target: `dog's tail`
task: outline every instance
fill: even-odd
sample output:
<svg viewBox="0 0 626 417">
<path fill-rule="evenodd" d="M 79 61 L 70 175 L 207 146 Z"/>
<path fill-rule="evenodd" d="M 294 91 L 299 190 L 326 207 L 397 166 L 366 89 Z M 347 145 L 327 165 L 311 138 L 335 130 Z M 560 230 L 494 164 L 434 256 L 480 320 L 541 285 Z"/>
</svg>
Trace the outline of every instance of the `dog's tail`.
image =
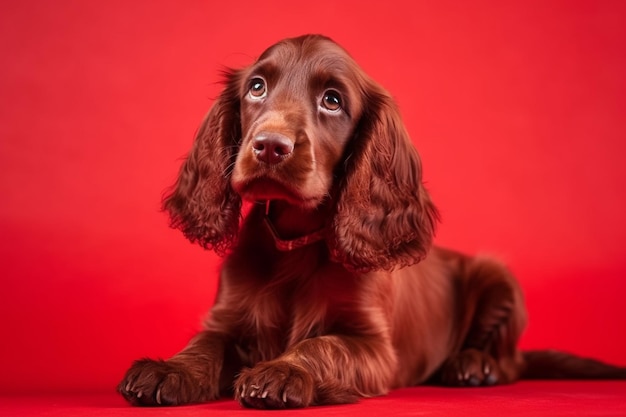
<svg viewBox="0 0 626 417">
<path fill-rule="evenodd" d="M 626 368 L 609 364 L 593 359 L 580 357 L 567 353 L 551 350 L 542 350 L 538 351 L 530 351 L 522 352 L 525 365 L 520 378 L 527 379 L 626 379 Z"/>
</svg>

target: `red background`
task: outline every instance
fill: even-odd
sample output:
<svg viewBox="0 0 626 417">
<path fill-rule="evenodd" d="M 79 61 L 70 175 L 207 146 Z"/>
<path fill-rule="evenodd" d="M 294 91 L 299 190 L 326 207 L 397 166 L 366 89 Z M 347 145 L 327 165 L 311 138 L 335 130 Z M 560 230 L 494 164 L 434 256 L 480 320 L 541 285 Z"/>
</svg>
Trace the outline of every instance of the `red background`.
<svg viewBox="0 0 626 417">
<path fill-rule="evenodd" d="M 215 294 L 218 257 L 186 242 L 180 233 L 168 228 L 166 216 L 159 212 L 160 195 L 172 182 L 197 126 L 219 91 L 219 68 L 249 64 L 265 47 L 282 38 L 311 32 L 327 34 L 346 47 L 363 67 L 395 96 L 423 160 L 427 184 L 444 217 L 436 242 L 472 253 L 493 253 L 507 261 L 524 285 L 531 323 L 521 342 L 525 348 L 554 347 L 626 365 L 626 248 L 626 165 L 623 160 L 626 149 L 626 3 L 619 1 L 434 1 L 380 2 L 315 0 L 302 5 L 291 0 L 266 3 L 255 1 L 26 1 L 0 4 L 0 392 L 111 391 L 133 359 L 143 356 L 170 356 L 196 331 Z"/>
</svg>

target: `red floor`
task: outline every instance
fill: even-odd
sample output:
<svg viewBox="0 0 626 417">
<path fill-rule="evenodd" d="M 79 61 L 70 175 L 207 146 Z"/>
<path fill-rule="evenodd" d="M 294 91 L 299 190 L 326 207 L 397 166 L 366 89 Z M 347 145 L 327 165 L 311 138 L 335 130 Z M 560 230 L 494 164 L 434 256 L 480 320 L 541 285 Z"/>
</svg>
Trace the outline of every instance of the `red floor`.
<svg viewBox="0 0 626 417">
<path fill-rule="evenodd" d="M 572 381 L 525 381 L 509 386 L 472 389 L 455 389 L 432 387 L 419 387 L 394 391 L 388 396 L 364 400 L 357 404 L 344 406 L 318 407 L 302 410 L 275 412 L 282 416 L 292 415 L 305 416 L 464 416 L 547 416 L 551 417 L 566 416 L 626 416 L 626 381 L 594 381 L 590 382 Z M 39 416 L 52 417 L 97 416 L 218 416 L 265 415 L 273 413 L 242 409 L 235 401 L 229 399 L 209 404 L 174 408 L 135 408 L 128 406 L 116 393 L 95 395 L 14 396 L 0 395 L 0 417 Z"/>
</svg>

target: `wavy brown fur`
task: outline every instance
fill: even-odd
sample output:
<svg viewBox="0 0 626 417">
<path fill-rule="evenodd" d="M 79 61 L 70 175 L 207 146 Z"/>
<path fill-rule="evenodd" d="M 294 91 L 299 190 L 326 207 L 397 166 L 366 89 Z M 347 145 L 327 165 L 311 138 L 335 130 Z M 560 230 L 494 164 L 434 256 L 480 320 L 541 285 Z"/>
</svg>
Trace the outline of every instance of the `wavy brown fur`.
<svg viewBox="0 0 626 417">
<path fill-rule="evenodd" d="M 241 136 L 239 120 L 238 75 L 236 71 L 226 73 L 226 87 L 205 118 L 197 134 L 191 151 L 181 167 L 176 183 L 163 199 L 163 209 L 170 214 L 170 226 L 180 229 L 191 242 L 198 243 L 206 249 L 212 249 L 221 254 L 225 254 L 235 241 L 239 227 L 241 203 L 241 198 L 231 189 L 230 176 Z"/>
</svg>

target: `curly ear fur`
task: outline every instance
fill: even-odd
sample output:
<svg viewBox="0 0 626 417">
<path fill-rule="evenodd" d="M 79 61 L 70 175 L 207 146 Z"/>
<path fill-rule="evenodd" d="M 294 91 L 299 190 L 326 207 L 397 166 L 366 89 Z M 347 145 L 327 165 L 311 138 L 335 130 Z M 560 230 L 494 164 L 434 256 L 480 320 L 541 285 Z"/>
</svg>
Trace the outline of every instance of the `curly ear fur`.
<svg viewBox="0 0 626 417">
<path fill-rule="evenodd" d="M 333 257 L 347 267 L 361 272 L 373 270 L 391 270 L 417 263 L 425 257 L 430 247 L 439 215 L 422 183 L 420 158 L 408 135 L 394 101 L 385 91 L 375 86 L 367 89 L 366 108 L 351 144 L 345 166 L 344 180 L 340 187 L 333 225 L 334 241 L 330 243 Z"/>
<path fill-rule="evenodd" d="M 171 227 L 180 229 L 191 242 L 199 244 L 206 249 L 212 249 L 222 256 L 232 245 L 238 232 L 241 206 L 241 198 L 231 189 L 230 178 L 241 136 L 239 90 L 239 77 L 236 71 L 226 71 L 226 87 L 205 118 L 197 134 L 191 151 L 181 168 L 176 182 L 169 192 L 163 198 L 163 210 L 169 213 Z"/>
</svg>

